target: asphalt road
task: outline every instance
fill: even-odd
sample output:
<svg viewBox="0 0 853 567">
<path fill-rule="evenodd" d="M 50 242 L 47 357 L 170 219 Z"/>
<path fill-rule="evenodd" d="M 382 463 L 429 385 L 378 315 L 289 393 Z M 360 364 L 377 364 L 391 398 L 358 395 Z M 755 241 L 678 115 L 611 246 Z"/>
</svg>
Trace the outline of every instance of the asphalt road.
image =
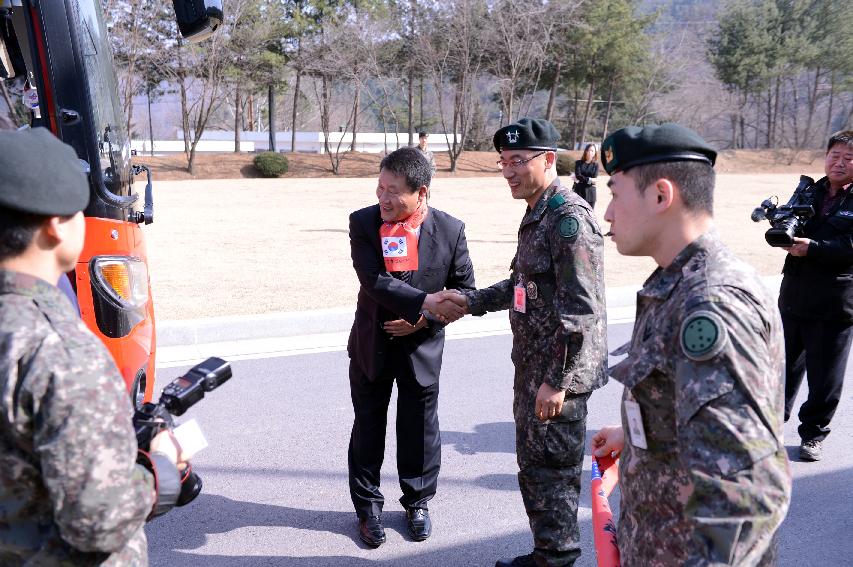
<svg viewBox="0 0 853 567">
<path fill-rule="evenodd" d="M 152 566 L 228 567 L 237 565 L 308 566 L 492 566 L 497 558 L 530 552 L 532 541 L 517 485 L 511 405 L 512 389 L 510 335 L 448 341 L 445 352 L 439 407 L 442 442 L 442 466 L 437 497 L 429 504 L 435 531 L 427 542 L 408 541 L 395 468 L 396 439 L 390 426 L 381 486 L 386 497 L 384 519 L 389 541 L 378 549 L 369 549 L 359 541 L 347 486 L 346 452 L 352 417 L 345 351 L 233 362 L 234 378 L 187 413 L 199 421 L 211 445 L 194 459 L 194 465 L 206 483 L 198 500 L 147 525 Z M 818 463 L 792 463 L 795 477 L 793 503 L 780 535 L 781 566 L 848 564 L 853 556 L 853 458 L 850 432 L 853 427 L 853 402 L 849 385 L 833 423 L 835 431 L 826 444 L 824 460 Z M 613 381 L 591 397 L 587 439 L 603 425 L 617 423 L 621 386 Z M 583 552 L 577 567 L 596 565 L 592 544 L 589 487 L 589 451 L 587 447 L 579 515 Z M 628 340 L 631 324 L 612 325 L 608 336 L 611 350 Z M 785 429 L 789 455 L 796 460 L 798 441 L 795 423 L 790 422 Z M 159 370 L 158 390 L 185 368 Z M 618 515 L 618 492 L 611 496 L 611 506 Z M 388 423 L 394 424 L 395 414 L 393 398 Z"/>
</svg>

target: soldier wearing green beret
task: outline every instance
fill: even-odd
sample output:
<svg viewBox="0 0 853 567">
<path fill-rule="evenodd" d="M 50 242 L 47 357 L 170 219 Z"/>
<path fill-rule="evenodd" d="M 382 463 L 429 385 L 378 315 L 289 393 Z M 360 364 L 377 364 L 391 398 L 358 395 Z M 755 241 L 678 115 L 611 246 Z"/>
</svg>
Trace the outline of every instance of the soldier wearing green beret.
<svg viewBox="0 0 853 567">
<path fill-rule="evenodd" d="M 609 370 L 609 375 L 624 385 L 621 427 L 607 427 L 593 436 L 594 455 L 619 454 L 621 497 L 617 539 L 623 565 L 663 566 L 700 565 L 774 565 L 775 557 L 774 534 L 786 515 L 791 493 L 791 475 L 782 436 L 784 389 L 782 374 L 784 355 L 781 321 L 772 296 L 752 268 L 736 258 L 722 243 L 713 225 L 714 164 L 716 153 L 697 133 L 673 123 L 658 126 L 628 127 L 615 132 L 602 143 L 602 163 L 609 174 L 612 197 L 604 218 L 612 225 L 610 235 L 622 255 L 652 257 L 658 265 L 637 296 L 637 314 L 631 341 L 612 354 L 628 356 Z"/>
<path fill-rule="evenodd" d="M 168 431 L 155 437 L 146 467 L 137 464 L 137 443 L 131 420 L 131 403 L 122 378 L 105 346 L 90 332 L 56 284 L 61 275 L 74 268 L 82 249 L 85 227 L 82 211 L 89 201 L 89 188 L 76 153 L 42 128 L 17 132 L 0 132 L 0 416 L 0 552 L 0 565 L 44 565 L 73 566 L 104 565 L 139 566 L 148 564 L 144 524 L 155 506 L 160 513 L 175 505 L 180 487 L 180 460 Z"/>
<path fill-rule="evenodd" d="M 511 277 L 488 288 L 463 292 L 469 312 L 475 314 L 508 309 L 513 336 L 512 360 L 515 366 L 513 411 L 516 427 L 516 446 L 519 484 L 534 539 L 534 552 L 508 560 L 498 560 L 496 566 L 571 566 L 580 555 L 577 517 L 588 400 L 591 392 L 606 383 L 606 311 L 602 270 L 603 237 L 589 204 L 558 180 L 556 170 L 557 131 L 549 121 L 524 118 L 495 132 L 494 145 L 500 154 L 499 163 L 513 198 L 526 200 L 528 207 L 519 227 L 517 252 L 510 265 Z"/>
</svg>

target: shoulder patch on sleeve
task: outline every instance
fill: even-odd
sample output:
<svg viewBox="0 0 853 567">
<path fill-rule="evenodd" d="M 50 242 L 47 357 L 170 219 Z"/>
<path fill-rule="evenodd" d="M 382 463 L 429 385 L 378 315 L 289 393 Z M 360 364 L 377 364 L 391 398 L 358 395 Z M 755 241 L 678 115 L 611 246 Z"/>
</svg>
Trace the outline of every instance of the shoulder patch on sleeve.
<svg viewBox="0 0 853 567">
<path fill-rule="evenodd" d="M 695 311 L 687 317 L 680 328 L 680 343 L 685 356 L 694 361 L 706 361 L 717 355 L 723 348 L 727 341 L 727 333 L 723 322 L 719 315 L 710 311 Z"/>
<path fill-rule="evenodd" d="M 554 210 L 558 208 L 566 202 L 566 198 L 562 194 L 556 193 L 548 200 L 547 205 L 548 209 Z"/>
<path fill-rule="evenodd" d="M 576 215 L 572 214 L 564 217 L 560 220 L 559 229 L 560 236 L 567 239 L 573 238 L 578 234 L 580 227 L 580 222 Z"/>
</svg>

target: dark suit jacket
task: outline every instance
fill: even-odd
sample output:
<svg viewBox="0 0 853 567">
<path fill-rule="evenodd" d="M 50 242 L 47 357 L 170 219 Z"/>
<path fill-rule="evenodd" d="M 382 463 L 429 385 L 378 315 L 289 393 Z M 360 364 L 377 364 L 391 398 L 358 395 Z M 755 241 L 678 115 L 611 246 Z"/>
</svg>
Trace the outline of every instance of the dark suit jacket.
<svg viewBox="0 0 853 567">
<path fill-rule="evenodd" d="M 422 225 L 418 243 L 419 269 L 412 273 L 410 285 L 395 278 L 386 270 L 382 256 L 379 229 L 382 222 L 378 205 L 374 205 L 351 213 L 349 232 L 353 265 L 360 283 L 355 317 L 348 343 L 348 352 L 352 361 L 370 381 L 375 380 L 382 375 L 390 349 L 400 349 L 420 385 L 428 386 L 438 382 L 444 343 L 444 325 L 432 319 L 427 327 L 405 337 L 391 337 L 381 328 L 384 322 L 402 318 L 414 325 L 419 319 L 425 295 L 447 288 L 473 289 L 475 284 L 472 264 L 468 253 L 464 225 L 460 220 L 432 207 Z"/>
<path fill-rule="evenodd" d="M 783 279 L 780 291 L 779 306 L 783 315 L 791 315 L 812 319 L 853 322 L 853 196 L 849 191 L 842 200 L 829 210 L 825 216 L 811 218 L 804 226 L 803 236 L 812 240 L 805 257 L 786 256 L 783 271 Z M 820 187 L 816 193 L 814 207 L 817 212 L 821 210 L 828 186 L 826 177 L 816 182 Z"/>
</svg>

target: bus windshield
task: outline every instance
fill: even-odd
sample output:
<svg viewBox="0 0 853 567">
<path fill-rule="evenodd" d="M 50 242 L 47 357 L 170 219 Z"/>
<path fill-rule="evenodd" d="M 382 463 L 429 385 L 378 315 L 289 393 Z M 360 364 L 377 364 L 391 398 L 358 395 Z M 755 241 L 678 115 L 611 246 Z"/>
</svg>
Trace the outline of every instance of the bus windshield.
<svg viewBox="0 0 853 567">
<path fill-rule="evenodd" d="M 130 143 L 126 128 L 124 116 L 117 96 L 118 90 L 112 53 L 106 31 L 101 6 L 99 0 L 79 0 L 79 16 L 76 20 L 78 27 L 78 38 L 90 94 L 96 138 L 99 151 L 101 169 L 106 188 L 114 194 L 128 194 L 130 179 Z"/>
</svg>

